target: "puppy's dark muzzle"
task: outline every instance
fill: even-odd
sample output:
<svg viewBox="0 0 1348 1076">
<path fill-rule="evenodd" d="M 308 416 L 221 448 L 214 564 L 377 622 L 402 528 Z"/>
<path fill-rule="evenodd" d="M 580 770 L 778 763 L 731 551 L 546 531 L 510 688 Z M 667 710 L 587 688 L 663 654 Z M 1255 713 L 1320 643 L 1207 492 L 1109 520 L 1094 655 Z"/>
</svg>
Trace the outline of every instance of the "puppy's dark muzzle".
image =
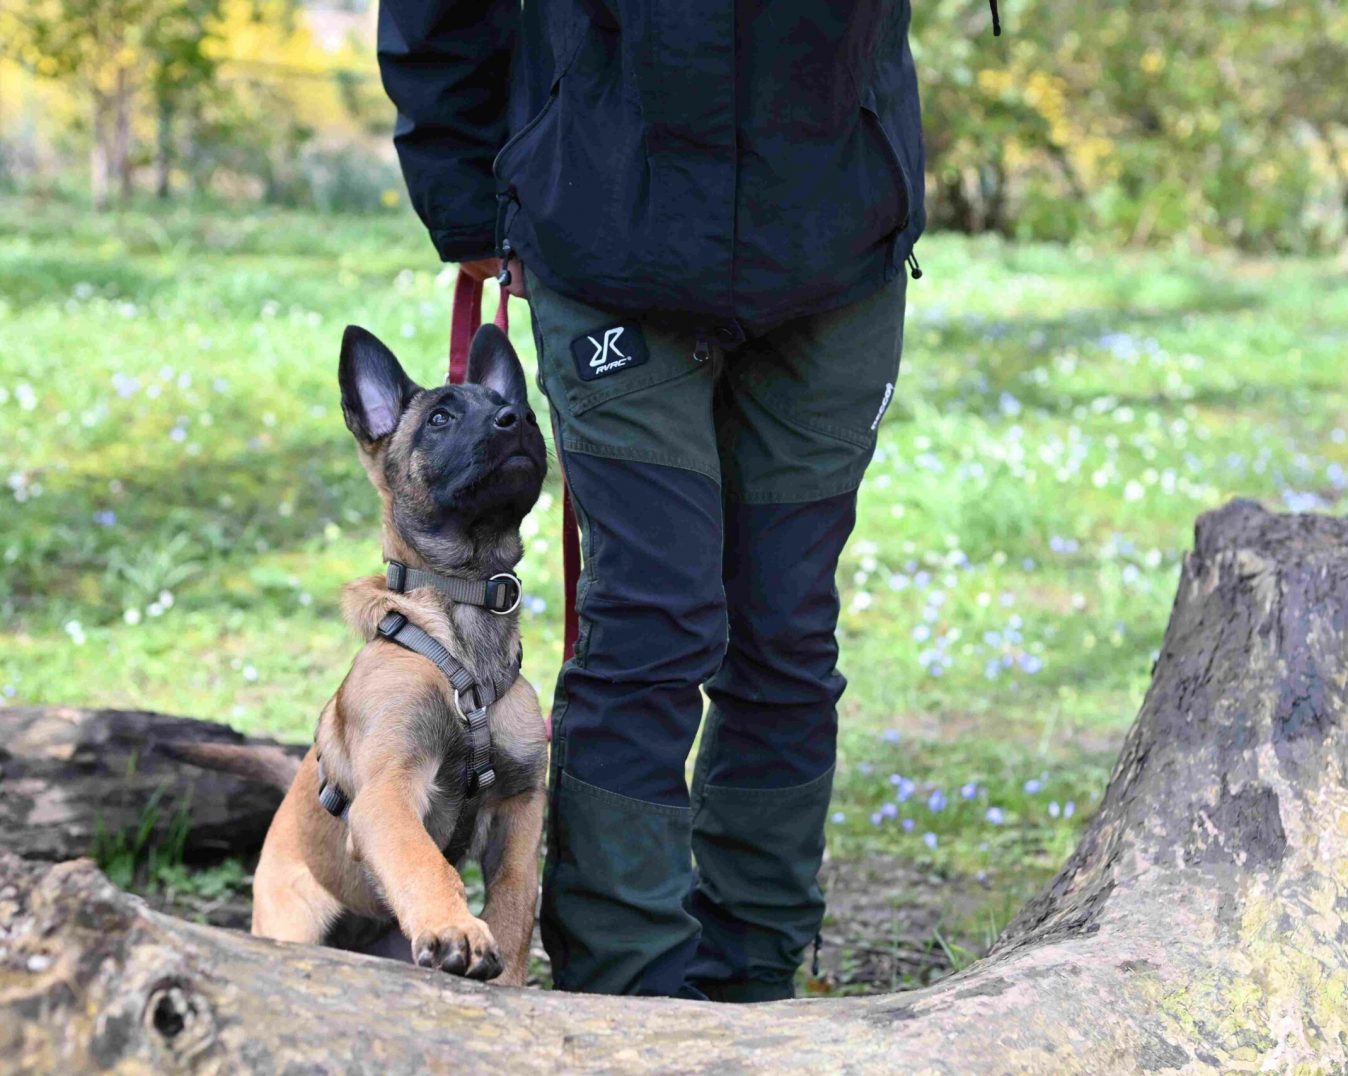
<svg viewBox="0 0 1348 1076">
<path fill-rule="evenodd" d="M 520 404 L 512 403 L 501 408 L 494 417 L 494 424 L 496 428 L 504 430 L 514 429 L 523 423 L 534 426 L 538 423 L 532 409 Z"/>
</svg>

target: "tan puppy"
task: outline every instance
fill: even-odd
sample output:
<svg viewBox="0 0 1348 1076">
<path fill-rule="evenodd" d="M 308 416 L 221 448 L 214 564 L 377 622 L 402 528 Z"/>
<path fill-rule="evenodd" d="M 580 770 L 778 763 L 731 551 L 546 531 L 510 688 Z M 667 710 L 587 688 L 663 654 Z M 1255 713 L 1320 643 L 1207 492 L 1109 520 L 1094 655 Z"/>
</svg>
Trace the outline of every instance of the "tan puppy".
<svg viewBox="0 0 1348 1076">
<path fill-rule="evenodd" d="M 391 352 L 369 333 L 352 326 L 344 335 L 340 371 L 343 410 L 364 465 L 383 502 L 384 558 L 414 570 L 404 593 L 393 591 L 381 576 L 349 583 L 342 602 L 346 619 L 366 642 L 320 718 L 314 746 L 300 765 L 267 836 L 254 878 L 253 933 L 290 942 L 329 942 L 340 920 L 396 921 L 418 964 L 476 978 L 523 984 L 534 919 L 546 756 L 545 730 L 534 690 L 517 672 L 519 637 L 513 577 L 502 578 L 521 558 L 518 526 L 538 497 L 546 465 L 544 444 L 528 402 L 524 373 L 505 335 L 488 324 L 473 340 L 467 384 L 423 389 L 410 381 Z M 474 766 L 473 749 L 479 743 L 463 715 L 477 710 L 472 689 L 457 695 L 444 668 L 463 670 L 484 700 L 501 691 L 479 719 L 490 737 L 488 762 Z M 379 634 L 390 613 L 400 613 L 449 655 L 447 666 Z M 466 855 L 480 860 L 488 892 L 481 919 L 471 915 L 457 866 Z M 490 577 L 488 608 L 446 595 Z M 227 768 L 229 748 L 194 751 L 203 764 Z"/>
</svg>

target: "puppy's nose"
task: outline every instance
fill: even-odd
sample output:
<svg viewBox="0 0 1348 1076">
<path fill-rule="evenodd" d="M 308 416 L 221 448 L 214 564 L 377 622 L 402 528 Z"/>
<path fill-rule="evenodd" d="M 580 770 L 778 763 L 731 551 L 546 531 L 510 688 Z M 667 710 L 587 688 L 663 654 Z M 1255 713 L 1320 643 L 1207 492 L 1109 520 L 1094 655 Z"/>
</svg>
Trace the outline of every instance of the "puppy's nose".
<svg viewBox="0 0 1348 1076">
<path fill-rule="evenodd" d="M 525 409 L 517 404 L 508 404 L 496 413 L 494 421 L 497 428 L 508 429 L 516 425 L 520 420 Z"/>
</svg>

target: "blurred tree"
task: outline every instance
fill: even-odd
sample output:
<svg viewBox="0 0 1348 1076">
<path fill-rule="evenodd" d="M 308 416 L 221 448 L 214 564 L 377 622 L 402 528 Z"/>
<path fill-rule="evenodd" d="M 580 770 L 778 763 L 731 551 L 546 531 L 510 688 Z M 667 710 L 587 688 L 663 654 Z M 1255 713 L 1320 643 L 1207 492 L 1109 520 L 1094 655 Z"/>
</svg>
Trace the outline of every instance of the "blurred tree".
<svg viewBox="0 0 1348 1076">
<path fill-rule="evenodd" d="M 935 223 L 952 228 L 1051 238 L 1088 235 L 1142 243 L 1154 239 L 1235 243 L 1256 248 L 1295 249 L 1340 243 L 1348 232 L 1348 111 L 1341 85 L 1348 65 L 1348 7 L 1335 0 L 1226 0 L 1212 5 L 1190 0 L 1121 5 L 1089 0 L 1017 0 L 1005 6 L 1005 35 L 997 40 L 988 35 L 985 8 L 979 0 L 928 0 L 913 7 L 913 41 L 923 85 Z"/>
<path fill-rule="evenodd" d="M 182 94 L 210 80 L 213 65 L 203 45 L 218 0 L 23 0 L 0 9 L 0 38 L 6 42 L 6 52 L 41 78 L 61 80 L 87 99 L 90 137 L 90 189 L 96 207 L 107 205 L 114 186 L 123 201 L 132 193 L 134 95 L 145 84 L 151 88 L 165 126 Z M 167 131 L 161 145 L 164 156 L 168 154 Z"/>
<path fill-rule="evenodd" d="M 155 189 L 159 198 L 167 198 L 171 192 L 175 122 L 189 100 L 209 86 L 216 73 L 218 62 L 209 49 L 210 29 L 220 13 L 221 0 L 179 0 L 167 6 L 150 28 L 146 40 L 147 49 L 153 59 L 153 72 L 150 78 L 156 117 Z"/>
</svg>

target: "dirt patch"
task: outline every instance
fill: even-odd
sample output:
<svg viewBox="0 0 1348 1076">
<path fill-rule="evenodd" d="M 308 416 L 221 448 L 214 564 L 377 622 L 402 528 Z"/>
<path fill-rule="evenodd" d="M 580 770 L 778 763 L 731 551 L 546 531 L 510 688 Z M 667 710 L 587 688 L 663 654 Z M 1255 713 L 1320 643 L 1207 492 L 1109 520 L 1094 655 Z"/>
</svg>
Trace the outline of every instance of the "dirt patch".
<svg viewBox="0 0 1348 1076">
<path fill-rule="evenodd" d="M 919 869 L 909 861 L 887 856 L 873 856 L 857 860 L 829 860 L 820 873 L 828 904 L 819 957 L 819 975 L 807 981 L 811 993 L 878 993 L 924 985 L 981 956 L 990 939 L 970 935 L 969 926 L 989 900 L 987 888 L 973 879 L 953 879 Z"/>
</svg>

